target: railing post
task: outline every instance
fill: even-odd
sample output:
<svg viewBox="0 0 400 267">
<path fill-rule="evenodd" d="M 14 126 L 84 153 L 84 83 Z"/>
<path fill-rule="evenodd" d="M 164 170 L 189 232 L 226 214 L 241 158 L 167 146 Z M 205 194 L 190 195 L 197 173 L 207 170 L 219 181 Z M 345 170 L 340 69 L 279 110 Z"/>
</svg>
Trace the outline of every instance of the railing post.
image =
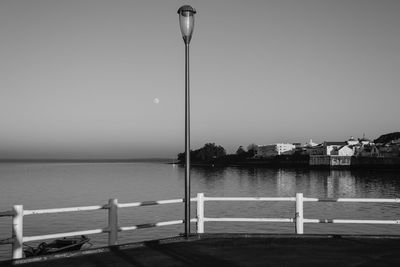
<svg viewBox="0 0 400 267">
<path fill-rule="evenodd" d="M 23 257 L 23 205 L 14 205 L 13 208 L 13 212 L 14 212 L 12 220 L 13 227 L 12 230 L 12 236 L 13 240 L 12 247 L 12 259 L 19 259 Z"/>
<path fill-rule="evenodd" d="M 197 233 L 200 234 L 204 233 L 204 193 L 198 193 L 197 196 Z"/>
<path fill-rule="evenodd" d="M 303 234 L 304 232 L 304 226 L 303 207 L 303 194 L 301 193 L 296 193 L 296 230 L 296 234 Z"/>
<path fill-rule="evenodd" d="M 109 227 L 108 225 L 109 231 L 108 242 L 109 246 L 112 246 L 117 244 L 118 236 L 118 200 L 116 199 L 109 199 L 109 217 L 108 219 L 109 223 Z"/>
</svg>

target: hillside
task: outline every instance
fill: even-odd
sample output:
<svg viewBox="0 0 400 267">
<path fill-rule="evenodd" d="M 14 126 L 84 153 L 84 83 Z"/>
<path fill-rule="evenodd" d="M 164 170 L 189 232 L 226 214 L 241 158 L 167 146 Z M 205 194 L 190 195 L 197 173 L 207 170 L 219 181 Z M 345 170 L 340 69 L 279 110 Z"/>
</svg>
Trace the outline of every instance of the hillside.
<svg viewBox="0 0 400 267">
<path fill-rule="evenodd" d="M 394 133 L 390 133 L 382 135 L 378 138 L 374 140 L 374 143 L 382 143 L 384 144 L 389 142 L 393 140 L 399 139 L 400 137 L 400 132 L 392 132 Z"/>
</svg>

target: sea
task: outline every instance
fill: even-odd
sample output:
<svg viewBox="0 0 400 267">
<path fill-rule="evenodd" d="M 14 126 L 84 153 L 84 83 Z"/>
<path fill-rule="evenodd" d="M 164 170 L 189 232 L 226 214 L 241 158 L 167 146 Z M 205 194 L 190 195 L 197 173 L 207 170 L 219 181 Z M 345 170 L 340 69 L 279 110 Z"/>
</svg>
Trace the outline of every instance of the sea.
<svg viewBox="0 0 400 267">
<path fill-rule="evenodd" d="M 178 165 L 161 162 L 114 163 L 0 163 L 0 211 L 12 210 L 13 205 L 23 205 L 24 209 L 40 209 L 103 205 L 107 204 L 109 199 L 115 198 L 121 203 L 184 198 L 184 168 Z M 400 172 L 395 170 L 330 170 L 284 169 L 253 167 L 191 167 L 191 194 L 194 198 L 198 192 L 210 197 L 293 197 L 298 193 L 303 193 L 305 197 L 330 198 L 400 198 Z M 108 225 L 107 210 L 24 216 L 24 236 L 29 236 L 104 228 Z M 400 220 L 400 203 L 350 203 L 306 202 L 304 208 L 304 217 L 312 219 L 351 219 Z M 239 202 L 205 202 L 205 217 L 282 218 L 293 218 L 295 214 L 295 202 Z M 119 226 L 127 226 L 183 219 L 184 215 L 184 204 L 177 204 L 121 208 L 118 214 Z M 205 233 L 295 233 L 294 223 L 214 222 L 205 222 Z M 400 225 L 344 224 L 306 224 L 303 231 L 307 234 L 365 234 L 396 235 L 400 234 Z M 184 224 L 120 232 L 118 238 L 119 244 L 177 236 L 184 232 Z M 11 237 L 12 222 L 10 217 L 0 217 L 0 241 Z M 93 247 L 107 246 L 107 234 L 89 235 Z M 11 258 L 11 245 L 0 245 L 0 261 Z M 195 218 L 196 206 L 193 202 L 191 216 Z M 192 232 L 195 232 L 195 224 L 192 224 Z M 35 246 L 39 242 L 35 242 L 27 245 Z"/>
</svg>

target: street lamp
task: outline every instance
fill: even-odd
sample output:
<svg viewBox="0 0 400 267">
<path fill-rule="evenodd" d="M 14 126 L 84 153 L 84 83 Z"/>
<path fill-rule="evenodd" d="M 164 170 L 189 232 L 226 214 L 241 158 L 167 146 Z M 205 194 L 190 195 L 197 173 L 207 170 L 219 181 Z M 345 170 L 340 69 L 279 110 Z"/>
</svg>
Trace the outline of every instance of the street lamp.
<svg viewBox="0 0 400 267">
<path fill-rule="evenodd" d="M 191 40 L 192 35 L 194 26 L 194 14 L 196 14 L 196 10 L 189 5 L 185 5 L 180 7 L 178 11 L 180 27 L 182 35 L 185 45 L 185 236 L 189 238 L 190 232 L 190 98 L 189 65 L 189 44 Z"/>
</svg>

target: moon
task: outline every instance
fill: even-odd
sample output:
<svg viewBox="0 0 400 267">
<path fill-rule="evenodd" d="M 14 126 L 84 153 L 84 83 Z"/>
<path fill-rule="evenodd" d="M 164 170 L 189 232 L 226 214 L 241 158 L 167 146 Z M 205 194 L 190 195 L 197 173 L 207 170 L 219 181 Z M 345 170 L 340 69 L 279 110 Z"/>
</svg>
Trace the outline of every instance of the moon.
<svg viewBox="0 0 400 267">
<path fill-rule="evenodd" d="M 154 104 L 159 104 L 160 100 L 158 98 L 154 98 L 153 101 Z"/>
</svg>

